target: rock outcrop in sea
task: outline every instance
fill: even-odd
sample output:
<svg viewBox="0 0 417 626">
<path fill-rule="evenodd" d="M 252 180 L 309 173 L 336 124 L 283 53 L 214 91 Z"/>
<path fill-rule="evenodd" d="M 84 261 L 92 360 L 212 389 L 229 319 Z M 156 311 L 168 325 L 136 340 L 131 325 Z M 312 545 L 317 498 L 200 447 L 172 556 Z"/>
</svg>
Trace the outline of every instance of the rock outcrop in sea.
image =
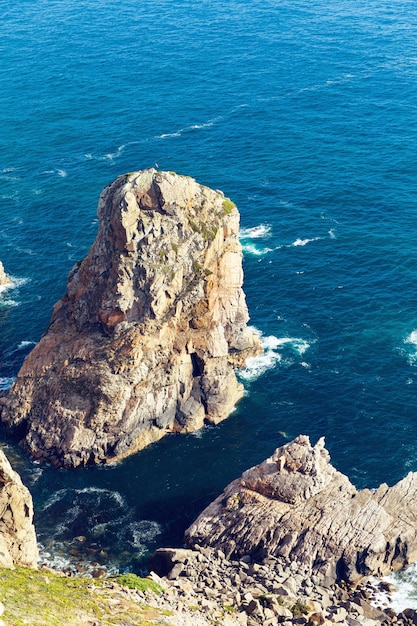
<svg viewBox="0 0 417 626">
<path fill-rule="evenodd" d="M 227 558 L 238 559 L 245 557 L 259 563 L 269 558 L 279 558 L 307 578 L 313 577 L 327 585 L 341 581 L 354 583 L 366 576 L 387 574 L 417 561 L 417 473 L 411 473 L 391 488 L 384 483 L 376 490 L 356 490 L 347 477 L 330 465 L 330 456 L 321 438 L 313 448 L 308 437 L 301 435 L 291 442 L 277 449 L 272 456 L 259 465 L 244 472 L 240 478 L 232 482 L 217 499 L 206 508 L 186 532 L 186 541 L 189 546 L 207 546 L 221 550 Z"/>
<path fill-rule="evenodd" d="M 242 254 L 238 239 L 239 213 L 234 204 L 221 193 L 200 185 L 192 178 L 151 169 L 120 176 L 102 192 L 98 208 L 99 224 L 98 235 L 87 257 L 71 270 L 66 294 L 55 306 L 49 327 L 40 342 L 27 357 L 7 397 L 1 399 L 1 420 L 8 428 L 21 434 L 24 447 L 36 458 L 67 467 L 118 459 L 145 447 L 170 432 L 188 432 L 201 428 L 205 422 L 217 423 L 228 415 L 242 394 L 243 387 L 237 380 L 234 369 L 243 365 L 246 357 L 260 351 L 259 338 L 246 326 L 249 318 L 243 290 Z"/>
<path fill-rule="evenodd" d="M 11 282 L 9 278 L 5 272 L 4 267 L 1 261 L 0 262 L 0 286 L 9 285 Z"/>
<path fill-rule="evenodd" d="M 33 507 L 31 494 L 23 484 L 20 477 L 12 468 L 3 451 L 0 449 L 0 567 L 11 567 L 18 565 L 37 567 L 38 551 L 35 530 L 33 523 Z"/>
</svg>

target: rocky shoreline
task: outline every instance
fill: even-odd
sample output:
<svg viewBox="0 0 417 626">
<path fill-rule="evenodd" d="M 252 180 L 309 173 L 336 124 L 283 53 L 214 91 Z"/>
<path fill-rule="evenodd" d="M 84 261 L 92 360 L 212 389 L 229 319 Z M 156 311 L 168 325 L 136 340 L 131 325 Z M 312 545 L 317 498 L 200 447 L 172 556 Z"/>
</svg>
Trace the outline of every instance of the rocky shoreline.
<svg viewBox="0 0 417 626">
<path fill-rule="evenodd" d="M 346 624 L 350 626 L 369 626 L 417 623 L 417 612 L 408 609 L 398 616 L 388 605 L 389 594 L 393 587 L 387 583 L 375 580 L 365 580 L 355 586 L 344 583 L 324 586 L 317 577 L 310 577 L 293 563 L 289 565 L 284 559 L 270 557 L 261 563 L 252 562 L 248 556 L 238 561 L 227 559 L 221 550 L 196 546 L 196 550 L 180 549 L 160 549 L 151 558 L 151 567 L 162 575 L 151 572 L 150 577 L 165 588 L 164 599 L 179 612 L 189 611 L 189 607 L 194 607 L 195 615 L 210 620 L 205 623 L 230 624 L 249 626 L 261 625 L 266 626 L 298 624 L 308 626 L 338 624 Z"/>
<path fill-rule="evenodd" d="M 21 437 L 21 443 L 35 458 L 66 467 L 119 460 L 172 432 L 190 432 L 225 418 L 244 391 L 234 372 L 261 349 L 259 339 L 247 324 L 249 320 L 243 289 L 242 253 L 238 238 L 239 216 L 236 206 L 219 191 L 209 190 L 190 178 L 152 169 L 120 176 L 102 192 L 99 205 L 99 233 L 87 257 L 71 270 L 65 296 L 55 305 L 49 329 L 27 357 L 10 391 L 0 393 L 0 411 L 3 424 Z M 393 487 L 383 484 L 376 490 L 359 490 L 332 466 L 322 437 L 313 447 L 307 436 L 301 435 L 237 478 L 204 510 L 185 532 L 183 548 L 159 548 L 151 558 L 149 579 L 164 589 L 163 594 L 120 588 L 109 577 L 103 585 L 134 602 L 150 604 L 169 612 L 169 617 L 152 622 L 180 626 L 273 626 L 277 624 L 370 626 L 417 624 L 417 611 L 408 609 L 397 615 L 389 603 L 390 586 L 381 577 L 417 561 L 417 473 L 410 473 Z M 0 567 L 36 566 L 38 556 L 30 495 L 1 452 L 0 459 Z M 106 570 L 97 563 L 91 577 L 106 579 Z M 9 281 L 0 262 L 0 285 Z"/>
</svg>

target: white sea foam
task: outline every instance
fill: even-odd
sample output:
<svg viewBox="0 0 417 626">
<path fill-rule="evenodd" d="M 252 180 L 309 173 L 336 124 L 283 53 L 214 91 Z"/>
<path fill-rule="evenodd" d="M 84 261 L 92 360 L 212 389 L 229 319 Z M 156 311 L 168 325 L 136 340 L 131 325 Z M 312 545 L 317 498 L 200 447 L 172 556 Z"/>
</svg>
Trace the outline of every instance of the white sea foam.
<svg viewBox="0 0 417 626">
<path fill-rule="evenodd" d="M 252 243 L 242 243 L 242 251 L 247 254 L 249 254 L 253 256 L 261 256 L 266 254 L 272 251 L 272 249 L 271 248 L 258 246 Z"/>
<path fill-rule="evenodd" d="M 52 494 L 50 496 L 43 506 L 41 511 L 45 511 L 63 498 L 67 492 L 67 490 L 65 489 L 61 489 L 59 490 L 58 490 Z"/>
<path fill-rule="evenodd" d="M 35 345 L 35 342 L 33 341 L 23 341 L 19 343 L 17 347 L 17 350 L 21 350 L 26 348 L 32 345 Z"/>
<path fill-rule="evenodd" d="M 9 295 L 10 290 L 15 289 L 29 281 L 25 278 L 19 278 L 11 276 L 8 276 L 10 280 L 10 283 L 0 286 L 0 306 L 5 307 L 17 307 L 21 303 L 17 300 L 10 297 L 5 297 L 3 294 Z"/>
<path fill-rule="evenodd" d="M 125 508 L 126 506 L 125 500 L 119 492 L 105 489 L 96 487 L 88 487 L 79 490 L 75 490 L 75 494 L 95 494 L 101 497 L 107 497 L 115 500 L 120 507 Z"/>
<path fill-rule="evenodd" d="M 0 390 L 6 390 L 10 388 L 15 379 L 14 377 L 0 377 Z"/>
<path fill-rule="evenodd" d="M 162 531 L 162 527 L 157 522 L 150 520 L 142 520 L 129 523 L 129 529 L 132 535 L 132 543 L 136 549 L 146 552 L 146 544 L 155 539 Z"/>
<path fill-rule="evenodd" d="M 187 132 L 193 131 L 194 130 L 198 130 L 211 127 L 219 121 L 223 119 L 223 116 L 217 116 L 206 121 L 198 124 L 193 124 L 179 129 L 173 132 L 169 133 L 165 133 L 152 137 L 155 139 L 163 139 L 175 137 L 178 137 L 182 135 Z"/>
<path fill-rule="evenodd" d="M 181 136 L 181 135 L 183 131 L 181 130 L 171 133 L 164 133 L 160 135 L 155 136 L 154 138 L 157 139 L 163 139 L 172 137 L 176 137 Z"/>
<path fill-rule="evenodd" d="M 308 238 L 304 239 L 298 238 L 291 244 L 296 247 L 299 246 L 304 246 L 311 242 L 313 242 L 321 239 L 321 237 L 316 237 L 312 238 Z"/>
<path fill-rule="evenodd" d="M 56 554 L 52 555 L 51 553 L 43 544 L 39 543 L 38 546 L 39 550 L 39 554 L 38 565 L 42 566 L 43 565 L 51 568 L 57 571 L 70 570 L 75 570 L 74 566 L 71 562 L 71 557 L 65 557 Z"/>
<path fill-rule="evenodd" d="M 270 237 L 271 235 L 271 226 L 264 224 L 259 225 L 251 228 L 247 228 L 241 229 L 239 235 L 240 239 L 256 239 Z"/>
<path fill-rule="evenodd" d="M 260 243 L 254 243 L 253 240 L 265 239 L 271 237 L 271 227 L 266 224 L 261 224 L 254 227 L 242 229 L 239 234 L 243 252 L 249 255 L 256 256 L 262 256 L 272 251 L 272 248 L 258 244 Z"/>
<path fill-rule="evenodd" d="M 310 346 L 310 343 L 303 339 L 294 337 L 286 337 L 280 338 L 273 336 L 264 336 L 256 328 L 251 329 L 258 334 L 259 334 L 264 351 L 261 355 L 247 359 L 245 368 L 239 370 L 239 377 L 245 381 L 250 382 L 257 379 L 267 371 L 274 368 L 278 364 L 283 362 L 284 357 L 283 353 L 285 350 L 285 363 L 289 364 L 294 361 L 294 354 L 298 356 L 303 355 Z M 303 367 L 310 367 L 307 363 L 302 362 Z M 292 356 L 288 356 L 288 348 Z"/>
<path fill-rule="evenodd" d="M 395 587 L 394 590 L 390 591 L 389 594 L 383 591 L 379 591 L 374 602 L 375 605 L 383 606 L 388 604 L 391 607 L 398 613 L 402 612 L 406 608 L 417 610 L 417 564 L 414 564 L 405 569 L 387 576 L 382 579 Z M 378 581 L 375 581 L 375 586 L 378 587 Z"/>
<path fill-rule="evenodd" d="M 417 330 L 413 330 L 404 340 L 403 343 L 403 348 L 399 351 L 404 354 L 405 354 L 410 365 L 417 365 Z"/>
</svg>

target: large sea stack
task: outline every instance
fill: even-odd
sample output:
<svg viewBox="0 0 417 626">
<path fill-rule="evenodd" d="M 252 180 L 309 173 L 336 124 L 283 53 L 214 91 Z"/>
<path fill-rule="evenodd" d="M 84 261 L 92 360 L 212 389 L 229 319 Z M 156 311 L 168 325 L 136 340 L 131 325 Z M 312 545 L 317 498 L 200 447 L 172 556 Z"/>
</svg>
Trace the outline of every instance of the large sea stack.
<svg viewBox="0 0 417 626">
<path fill-rule="evenodd" d="M 259 465 L 248 470 L 238 479 L 232 482 L 218 498 L 206 508 L 186 532 L 186 541 L 191 546 L 208 546 L 221 550 L 228 558 L 237 559 L 247 556 L 258 563 L 273 557 L 294 567 L 307 578 L 316 577 L 326 584 L 342 581 L 353 583 L 366 576 L 387 574 L 417 561 L 417 473 L 411 473 L 391 488 L 384 483 L 376 490 L 357 490 L 346 477 L 330 464 L 330 456 L 324 445 L 324 438 L 312 447 L 307 436 L 300 436 L 293 441 L 277 449 L 272 456 Z"/>
<path fill-rule="evenodd" d="M 1 400 L 1 419 L 11 430 L 21 433 L 23 446 L 36 458 L 67 467 L 118 459 L 145 447 L 170 432 L 188 432 L 198 429 L 206 422 L 217 423 L 228 415 L 243 392 L 233 369 L 243 365 L 246 357 L 259 351 L 259 340 L 247 326 L 248 314 L 243 289 L 242 254 L 238 239 L 239 213 L 235 205 L 220 192 L 202 186 L 189 177 L 149 169 L 119 177 L 102 191 L 98 208 L 99 224 L 98 235 L 87 257 L 71 270 L 66 294 L 54 307 L 51 323 L 42 339 L 26 359 L 8 395 Z"/>
</svg>

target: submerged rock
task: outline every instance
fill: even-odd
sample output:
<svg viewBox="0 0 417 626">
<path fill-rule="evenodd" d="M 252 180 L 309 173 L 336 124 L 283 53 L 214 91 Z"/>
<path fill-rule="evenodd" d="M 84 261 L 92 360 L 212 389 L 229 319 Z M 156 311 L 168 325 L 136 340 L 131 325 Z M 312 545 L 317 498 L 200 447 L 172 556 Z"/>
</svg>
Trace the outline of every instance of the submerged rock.
<svg viewBox="0 0 417 626">
<path fill-rule="evenodd" d="M 221 193 L 200 185 L 192 178 L 151 169 L 119 177 L 102 192 L 98 208 L 99 222 L 98 235 L 87 257 L 72 269 L 65 296 L 55 305 L 50 326 L 42 339 L 26 359 L 7 397 L 1 400 L 1 419 L 11 429 L 22 433 L 24 446 L 36 458 L 43 458 L 57 465 L 72 466 L 121 458 L 142 448 L 170 432 L 188 432 L 200 428 L 206 421 L 216 423 L 226 417 L 242 394 L 242 386 L 236 378 L 233 368 L 243 366 L 246 357 L 259 351 L 259 340 L 247 326 L 248 314 L 243 289 L 242 254 L 238 239 L 239 214 L 234 204 Z"/>
<path fill-rule="evenodd" d="M 206 508 L 186 532 L 186 541 L 189 546 L 209 546 L 221 550 L 229 558 L 248 556 L 259 562 L 271 557 L 284 559 L 307 577 L 316 576 L 327 584 L 337 581 L 355 582 L 365 576 L 386 574 L 417 561 L 417 473 L 410 473 L 392 488 L 383 483 L 377 490 L 356 490 L 347 477 L 330 465 L 330 456 L 324 445 L 323 437 L 313 448 L 307 436 L 300 436 L 293 441 L 277 449 L 272 456 L 259 465 L 246 471 L 240 478 L 232 482 L 218 498 Z"/>
<path fill-rule="evenodd" d="M 0 567 L 11 567 L 18 565 L 37 567 L 38 551 L 35 531 L 33 523 L 33 509 L 32 498 L 29 491 L 23 484 L 19 476 L 12 468 L 3 451 L 0 449 Z"/>
</svg>

